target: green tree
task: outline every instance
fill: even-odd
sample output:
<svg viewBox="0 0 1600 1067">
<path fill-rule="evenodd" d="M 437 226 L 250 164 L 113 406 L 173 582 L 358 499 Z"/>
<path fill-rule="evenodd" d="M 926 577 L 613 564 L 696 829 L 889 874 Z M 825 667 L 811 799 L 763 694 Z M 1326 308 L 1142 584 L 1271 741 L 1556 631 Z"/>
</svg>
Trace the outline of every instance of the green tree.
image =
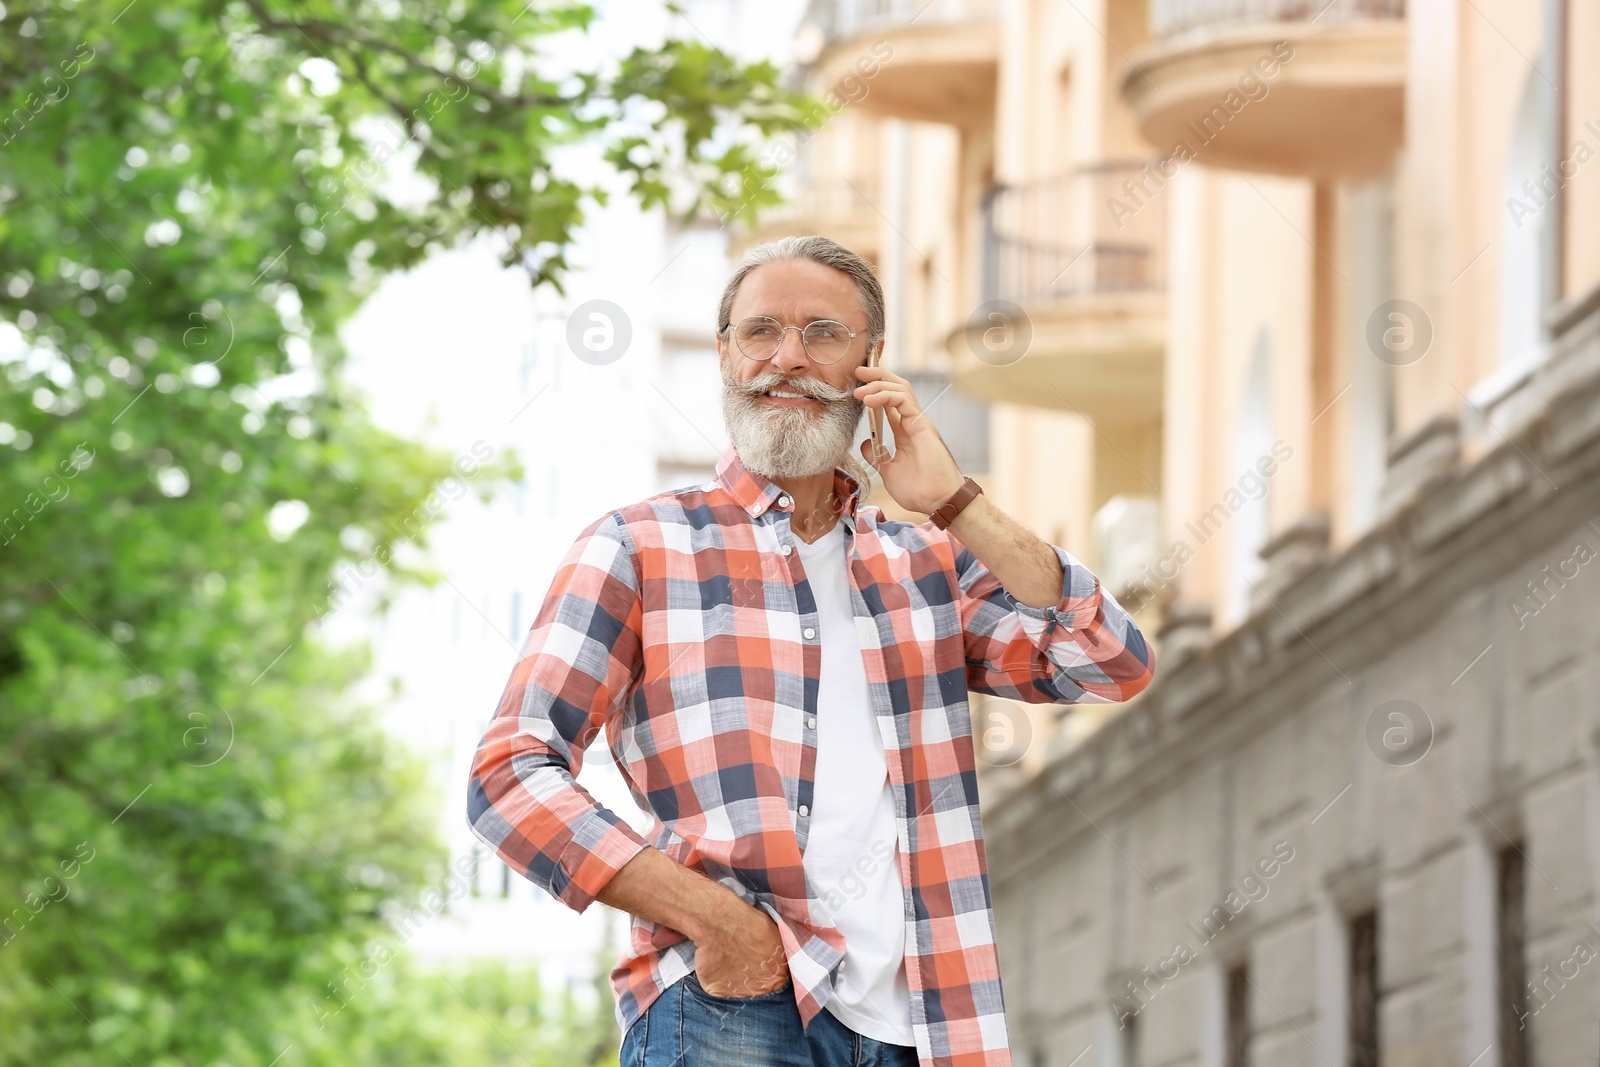
<svg viewBox="0 0 1600 1067">
<path fill-rule="evenodd" d="M 345 1003 L 317 1029 L 305 1031 L 294 1051 L 307 1063 L 469 1067 L 502 1064 L 523 1067 L 616 1067 L 618 1042 L 610 983 L 605 978 L 614 950 L 598 969 L 596 987 L 584 990 L 562 989 L 552 995 L 543 988 L 537 968 L 487 961 L 441 968 L 424 968 L 404 957 L 381 969 L 370 980 L 350 984 L 342 993 Z"/>
<path fill-rule="evenodd" d="M 534 283 L 561 286 L 575 229 L 604 189 L 562 173 L 554 160 L 563 146 L 594 143 L 643 205 L 749 214 L 774 201 L 752 161 L 764 139 L 812 121 L 768 65 L 742 65 L 696 39 L 673 40 L 588 70 L 561 63 L 557 52 L 588 32 L 595 15 L 585 3 L 411 0 L 10 0 L 0 11 L 0 726 L 0 1063 L 260 1064 L 397 1062 L 394 1045 L 372 1026 L 417 1038 L 401 1063 L 472 1062 L 483 1035 L 424 1041 L 416 992 L 368 998 L 346 1026 L 320 1026 L 306 1006 L 384 931 L 382 912 L 444 874 L 418 765 L 342 694 L 368 663 L 364 650 L 330 651 L 317 637 L 335 564 L 370 560 L 397 572 L 392 557 L 453 460 L 378 430 L 341 380 L 336 328 L 384 274 L 476 235 L 493 234 Z M 400 157 L 431 185 L 432 195 L 402 202 L 387 190 Z M 484 490 L 515 467 L 500 459 L 475 475 Z"/>
</svg>

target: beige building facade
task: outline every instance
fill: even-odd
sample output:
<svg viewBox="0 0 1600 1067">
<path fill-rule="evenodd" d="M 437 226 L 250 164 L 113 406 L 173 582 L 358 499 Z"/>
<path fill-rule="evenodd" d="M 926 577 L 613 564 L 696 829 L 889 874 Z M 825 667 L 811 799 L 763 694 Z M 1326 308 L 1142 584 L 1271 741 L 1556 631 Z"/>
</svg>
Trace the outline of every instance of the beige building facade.
<svg viewBox="0 0 1600 1067">
<path fill-rule="evenodd" d="M 1004 508 L 1088 562 L 1157 641 L 1157 681 L 1128 706 L 1074 709 L 977 702 L 991 872 L 1016 1062 L 1035 1066 L 1441 1065 L 1511 1067 L 1600 1063 L 1600 152 L 1600 6 L 1588 0 L 814 0 L 796 45 L 805 79 L 847 103 L 798 147 L 791 203 L 740 240 L 821 231 L 865 253 L 880 268 L 891 303 L 890 368 L 908 374 L 968 468 Z"/>
</svg>

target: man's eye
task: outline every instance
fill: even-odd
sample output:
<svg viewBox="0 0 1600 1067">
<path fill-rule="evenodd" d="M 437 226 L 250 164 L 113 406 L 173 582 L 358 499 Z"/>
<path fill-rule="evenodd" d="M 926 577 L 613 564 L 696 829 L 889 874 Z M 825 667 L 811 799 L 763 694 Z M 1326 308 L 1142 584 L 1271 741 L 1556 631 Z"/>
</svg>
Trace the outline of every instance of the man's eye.
<svg viewBox="0 0 1600 1067">
<path fill-rule="evenodd" d="M 808 332 L 812 338 L 820 340 L 831 339 L 836 336 L 837 331 L 833 327 L 823 326 L 812 326 Z"/>
</svg>

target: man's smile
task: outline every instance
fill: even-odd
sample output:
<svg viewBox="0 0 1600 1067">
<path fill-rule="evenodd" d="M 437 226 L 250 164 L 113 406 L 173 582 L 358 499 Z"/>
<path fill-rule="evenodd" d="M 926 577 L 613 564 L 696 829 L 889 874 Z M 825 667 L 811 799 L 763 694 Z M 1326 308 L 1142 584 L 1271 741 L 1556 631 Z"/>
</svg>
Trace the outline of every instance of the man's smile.
<svg viewBox="0 0 1600 1067">
<path fill-rule="evenodd" d="M 776 387 L 761 394 L 764 399 L 775 404 L 789 406 L 802 406 L 812 402 L 821 403 L 820 399 L 805 393 Z"/>
</svg>

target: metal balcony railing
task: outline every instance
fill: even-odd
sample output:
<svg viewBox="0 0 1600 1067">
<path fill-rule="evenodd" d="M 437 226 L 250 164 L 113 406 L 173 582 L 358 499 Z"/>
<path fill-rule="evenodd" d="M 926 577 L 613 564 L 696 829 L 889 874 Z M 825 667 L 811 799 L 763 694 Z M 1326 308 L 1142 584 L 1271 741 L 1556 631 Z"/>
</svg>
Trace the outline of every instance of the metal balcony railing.
<svg viewBox="0 0 1600 1067">
<path fill-rule="evenodd" d="M 806 20 L 821 28 L 826 39 L 830 42 L 852 38 L 871 33 L 916 26 L 969 22 L 993 21 L 997 15 L 998 0 L 813 0 Z"/>
<path fill-rule="evenodd" d="M 993 187 L 984 201 L 984 299 L 1005 299 L 1021 305 L 1122 292 L 1162 290 L 1165 279 L 1165 180 L 1153 161 L 1147 165 L 1128 163 L 1102 164 L 1041 182 Z"/>
<path fill-rule="evenodd" d="M 1150 0 L 1151 33 L 1162 38 L 1197 28 L 1268 22 L 1312 22 L 1323 24 L 1364 19 L 1403 19 L 1405 15 L 1405 0 Z"/>
</svg>

